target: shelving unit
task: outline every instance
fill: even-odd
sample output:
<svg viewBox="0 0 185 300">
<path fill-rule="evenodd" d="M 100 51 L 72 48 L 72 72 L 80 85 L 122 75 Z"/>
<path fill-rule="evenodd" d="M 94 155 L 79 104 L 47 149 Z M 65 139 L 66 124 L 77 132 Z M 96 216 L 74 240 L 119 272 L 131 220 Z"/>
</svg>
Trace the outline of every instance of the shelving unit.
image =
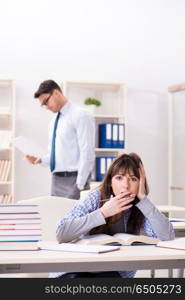
<svg viewBox="0 0 185 300">
<path fill-rule="evenodd" d="M 11 138 L 14 137 L 15 127 L 15 87 L 14 80 L 10 79 L 0 79 L 0 204 L 5 203 L 10 203 L 14 202 L 14 149 L 11 144 Z"/>
<path fill-rule="evenodd" d="M 185 161 L 185 123 L 184 119 L 185 103 L 185 84 L 179 84 L 168 87 L 168 137 L 168 205 L 171 206 L 185 207 L 185 175 L 184 171 Z M 173 217 L 184 217 L 184 213 L 178 213 L 171 213 L 170 216 Z"/>
<path fill-rule="evenodd" d="M 67 98 L 87 110 L 91 107 L 84 104 L 84 100 L 88 97 L 95 98 L 101 101 L 101 106 L 95 107 L 95 111 L 91 112 L 95 119 L 96 130 L 95 137 L 95 151 L 96 157 L 105 156 L 113 156 L 115 157 L 124 152 L 126 152 L 126 148 L 118 148 L 120 149 L 112 148 L 99 148 L 98 140 L 99 136 L 98 131 L 99 124 L 110 122 L 113 123 L 125 123 L 125 142 L 127 143 L 126 107 L 127 97 L 127 87 L 125 83 L 108 83 L 86 82 L 64 82 L 61 86 L 64 94 Z M 93 181 L 91 186 L 99 185 L 101 182 L 96 182 L 95 173 L 95 167 L 92 178 Z"/>
</svg>

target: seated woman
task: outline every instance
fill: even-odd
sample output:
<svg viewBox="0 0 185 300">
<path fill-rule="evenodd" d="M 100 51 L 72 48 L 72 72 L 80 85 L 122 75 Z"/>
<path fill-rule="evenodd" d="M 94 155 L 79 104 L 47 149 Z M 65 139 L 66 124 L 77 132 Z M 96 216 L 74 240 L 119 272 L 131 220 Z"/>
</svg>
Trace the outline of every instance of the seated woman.
<svg viewBox="0 0 185 300">
<path fill-rule="evenodd" d="M 163 240 L 169 240 L 174 239 L 174 232 L 172 226 L 169 221 L 155 206 L 148 198 L 149 189 L 145 175 L 144 167 L 140 158 L 136 153 L 124 154 L 115 159 L 109 168 L 100 187 L 89 193 L 85 200 L 80 200 L 68 214 L 59 223 L 57 230 L 57 239 L 59 243 L 69 242 L 86 234 L 94 234 L 105 233 L 111 235 L 118 233 L 143 234 Z M 68 277 L 72 278 L 77 277 L 134 277 L 136 271 L 123 271 L 116 272 L 82 273 L 70 273 L 62 275 L 62 277 Z"/>
</svg>

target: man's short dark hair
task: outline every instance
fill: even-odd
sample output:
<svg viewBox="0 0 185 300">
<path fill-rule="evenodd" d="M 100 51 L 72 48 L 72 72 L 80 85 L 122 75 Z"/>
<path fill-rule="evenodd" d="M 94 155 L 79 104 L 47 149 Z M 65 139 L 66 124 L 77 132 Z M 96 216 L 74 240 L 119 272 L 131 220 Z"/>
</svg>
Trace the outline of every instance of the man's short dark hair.
<svg viewBox="0 0 185 300">
<path fill-rule="evenodd" d="M 45 80 L 47 81 L 43 81 L 40 85 L 37 91 L 35 92 L 34 97 L 37 98 L 41 95 L 45 93 L 51 93 L 56 89 L 60 91 L 62 94 L 62 91 L 60 87 L 55 81 L 51 80 Z"/>
</svg>

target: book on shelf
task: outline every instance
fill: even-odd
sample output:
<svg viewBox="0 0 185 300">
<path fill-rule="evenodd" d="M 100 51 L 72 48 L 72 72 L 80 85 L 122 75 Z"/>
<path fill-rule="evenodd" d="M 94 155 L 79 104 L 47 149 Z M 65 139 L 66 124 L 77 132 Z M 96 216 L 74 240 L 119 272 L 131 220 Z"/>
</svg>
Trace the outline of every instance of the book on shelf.
<svg viewBox="0 0 185 300">
<path fill-rule="evenodd" d="M 15 241 L 18 242 L 20 241 L 25 242 L 38 241 L 42 240 L 42 235 L 40 234 L 37 235 L 35 234 L 31 235 L 14 235 L 6 236 L 0 235 L 0 242 L 11 242 Z"/>
<path fill-rule="evenodd" d="M 106 123 L 102 124 L 99 124 L 99 147 L 102 148 L 111 148 L 112 146 L 112 124 L 110 123 Z"/>
<path fill-rule="evenodd" d="M 91 245 L 82 245 L 71 243 L 60 243 L 62 244 L 44 242 L 40 242 L 39 244 L 39 248 L 42 250 L 61 251 L 72 252 L 97 253 L 104 253 L 119 250 L 120 248 L 119 246 L 115 246 Z"/>
<path fill-rule="evenodd" d="M 1 106 L 0 108 L 0 112 L 1 114 L 5 114 L 10 113 L 10 107 L 8 106 Z"/>
<path fill-rule="evenodd" d="M 0 163 L 0 181 L 4 182 L 8 180 L 9 175 L 11 166 L 11 161 L 9 160 L 1 160 Z"/>
<path fill-rule="evenodd" d="M 181 237 L 183 238 L 177 238 L 173 240 L 167 241 L 161 241 L 156 245 L 157 247 L 166 248 L 181 250 L 185 250 L 185 237 Z"/>
<path fill-rule="evenodd" d="M 36 157 L 40 157 L 44 155 L 45 151 L 37 144 L 33 141 L 27 138 L 22 136 L 19 136 L 12 139 L 12 143 L 16 148 L 18 150 L 24 154 L 25 155 L 32 155 Z"/>
<path fill-rule="evenodd" d="M 11 230 L 20 229 L 24 230 L 33 229 L 41 230 L 41 223 L 26 223 L 26 222 L 22 224 L 13 224 L 10 222 L 6 224 L 1 224 L 0 222 L 0 233 L 2 229 L 3 230 Z"/>
<path fill-rule="evenodd" d="M 16 214 L 27 213 L 25 214 L 32 213 L 38 213 L 39 210 L 38 205 L 30 205 L 12 204 L 8 205 L 4 204 L 5 205 L 0 205 L 0 211 L 1 215 L 3 213 L 7 213 L 11 214 L 11 213 L 15 214 L 16 212 Z"/>
<path fill-rule="evenodd" d="M 0 251 L 10 251 L 14 250 L 15 251 L 19 251 L 17 250 L 22 251 L 31 250 L 31 251 L 35 250 L 39 250 L 38 242 L 37 241 L 35 242 L 18 242 L 14 241 L 16 242 L 0 242 Z"/>
<path fill-rule="evenodd" d="M 12 199 L 12 195 L 10 194 L 1 194 L 0 197 L 0 205 L 3 204 L 7 203 L 11 203 Z"/>
<path fill-rule="evenodd" d="M 118 126 L 118 143 L 117 148 L 125 148 L 125 124 L 123 123 L 119 123 Z"/>
<path fill-rule="evenodd" d="M 26 236 L 33 235 L 37 236 L 41 235 L 41 229 L 30 229 L 24 228 L 26 229 L 0 229 L 0 238 L 4 237 L 5 236 Z"/>
<path fill-rule="evenodd" d="M 185 222 L 185 219 L 181 218 L 170 218 L 170 222 L 173 222 L 171 223 L 176 222 Z"/>
<path fill-rule="evenodd" d="M 10 213 L 0 213 L 0 220 L 6 220 L 4 219 L 13 220 L 27 220 L 31 219 L 36 220 L 40 220 L 40 215 L 37 213 L 19 213 L 21 214 L 12 213 L 8 214 Z"/>
<path fill-rule="evenodd" d="M 96 157 L 96 181 L 102 181 L 104 176 L 108 169 L 115 157 L 113 156 L 98 156 L 100 157 Z"/>
<path fill-rule="evenodd" d="M 5 160 L 1 160 L 0 169 L 0 181 L 3 181 L 3 177 L 5 164 Z"/>
<path fill-rule="evenodd" d="M 6 181 L 4 182 L 8 181 L 10 171 L 11 167 L 11 161 L 10 160 L 6 160 L 5 163 L 4 171 L 2 175 L 2 181 Z"/>
<path fill-rule="evenodd" d="M 74 241 L 76 244 L 91 245 L 97 245 L 116 244 L 126 245 L 139 244 L 137 243 L 144 244 L 157 244 L 160 240 L 156 238 L 151 237 L 142 235 L 136 235 L 124 233 L 117 233 L 113 235 L 113 236 L 105 234 L 101 234 L 87 235 L 85 236 L 81 239 Z"/>
</svg>

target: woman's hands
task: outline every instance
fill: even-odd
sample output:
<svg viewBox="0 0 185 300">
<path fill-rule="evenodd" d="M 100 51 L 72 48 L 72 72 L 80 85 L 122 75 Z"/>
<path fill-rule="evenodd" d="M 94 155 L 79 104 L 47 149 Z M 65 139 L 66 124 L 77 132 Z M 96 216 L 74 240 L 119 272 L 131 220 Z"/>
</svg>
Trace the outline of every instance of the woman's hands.
<svg viewBox="0 0 185 300">
<path fill-rule="evenodd" d="M 128 209 L 132 206 L 131 202 L 135 199 L 135 194 L 131 194 L 130 192 L 122 192 L 122 193 L 114 197 L 111 197 L 110 200 L 106 201 L 105 203 L 100 209 L 102 213 L 105 218 L 113 216 Z"/>
<path fill-rule="evenodd" d="M 140 173 L 139 187 L 138 191 L 137 196 L 139 199 L 140 200 L 144 199 L 144 198 L 146 195 L 145 181 L 146 179 L 144 167 L 140 162 L 139 174 Z"/>
</svg>

